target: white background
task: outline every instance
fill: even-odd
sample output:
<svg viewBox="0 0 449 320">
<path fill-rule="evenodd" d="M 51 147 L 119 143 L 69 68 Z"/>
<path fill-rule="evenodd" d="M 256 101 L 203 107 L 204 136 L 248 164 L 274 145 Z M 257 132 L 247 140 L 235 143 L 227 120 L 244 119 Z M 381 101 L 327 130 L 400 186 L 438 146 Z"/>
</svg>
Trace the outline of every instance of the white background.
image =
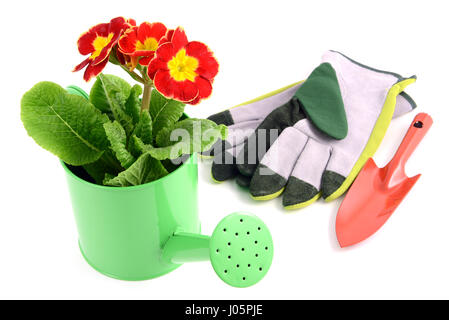
<svg viewBox="0 0 449 320">
<path fill-rule="evenodd" d="M 41 298 L 242 299 L 386 298 L 449 298 L 449 271 L 448 152 L 448 39 L 447 1 L 230 1 L 42 1 L 16 1 L 3 2 L 0 14 L 1 108 L 0 135 L 1 139 L 0 228 L 0 298 Z M 133 17 L 138 21 L 160 21 L 171 27 L 183 25 L 190 40 L 198 40 L 210 45 L 220 63 L 220 71 L 216 79 L 212 97 L 199 105 L 187 108 L 188 115 L 204 117 L 304 78 L 320 61 L 321 54 L 328 49 L 334 49 L 370 66 L 399 73 L 405 76 L 418 75 L 418 81 L 407 90 L 419 105 L 419 109 L 393 122 L 375 158 L 378 165 L 384 165 L 393 154 L 415 114 L 422 111 L 432 114 L 435 124 L 406 167 L 409 175 L 423 173 L 422 177 L 388 222 L 377 234 L 358 246 L 343 251 L 337 246 L 334 229 L 335 217 L 340 201 L 327 204 L 322 201 L 288 215 L 282 208 L 280 199 L 256 203 L 232 181 L 218 185 L 209 179 L 210 163 L 204 162 L 199 164 L 200 214 L 204 233 L 209 234 L 224 216 L 235 211 L 250 211 L 261 217 L 271 229 L 275 244 L 275 256 L 271 270 L 263 281 L 249 289 L 235 289 L 221 282 L 208 262 L 187 264 L 170 274 L 154 280 L 130 283 L 107 278 L 89 267 L 78 250 L 77 235 L 64 175 L 56 157 L 38 147 L 27 135 L 20 121 L 20 99 L 23 93 L 40 80 L 56 81 L 63 86 L 75 83 L 88 90 L 93 83 L 83 83 L 82 73 L 71 74 L 71 69 L 83 59 L 77 52 L 76 41 L 79 35 L 93 25 L 119 15 Z M 127 76 L 115 66 L 108 66 L 104 72 Z"/>
</svg>

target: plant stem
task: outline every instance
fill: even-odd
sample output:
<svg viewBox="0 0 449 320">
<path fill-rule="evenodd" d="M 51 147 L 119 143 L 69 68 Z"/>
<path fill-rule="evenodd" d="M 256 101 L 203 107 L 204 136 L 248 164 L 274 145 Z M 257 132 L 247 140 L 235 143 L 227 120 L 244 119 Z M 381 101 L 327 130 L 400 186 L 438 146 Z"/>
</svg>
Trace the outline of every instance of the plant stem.
<svg viewBox="0 0 449 320">
<path fill-rule="evenodd" d="M 120 65 L 122 69 L 126 71 L 133 79 L 141 83 L 145 83 L 145 80 L 140 76 L 136 73 L 134 72 L 129 71 L 129 70 L 126 66 Z"/>
<path fill-rule="evenodd" d="M 150 104 L 152 87 L 153 87 L 152 83 L 145 83 L 144 85 L 144 89 L 143 93 L 141 110 L 149 110 Z"/>
<path fill-rule="evenodd" d="M 150 106 L 151 94 L 153 86 L 153 82 L 152 81 L 148 76 L 147 71 L 147 67 L 142 67 L 144 68 L 139 69 L 141 73 L 144 85 L 144 89 L 143 93 L 141 110 L 149 110 Z"/>
</svg>

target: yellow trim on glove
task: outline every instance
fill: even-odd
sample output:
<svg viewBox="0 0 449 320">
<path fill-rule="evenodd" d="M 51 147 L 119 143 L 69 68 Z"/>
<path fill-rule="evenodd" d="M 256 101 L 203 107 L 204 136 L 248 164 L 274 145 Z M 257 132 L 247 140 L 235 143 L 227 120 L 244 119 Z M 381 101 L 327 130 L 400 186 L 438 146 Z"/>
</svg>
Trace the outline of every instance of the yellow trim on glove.
<svg viewBox="0 0 449 320">
<path fill-rule="evenodd" d="M 292 210 L 301 209 L 306 207 L 317 201 L 321 196 L 321 192 L 319 193 L 309 200 L 304 202 L 293 205 L 285 206 L 284 209 L 288 210 Z"/>
<path fill-rule="evenodd" d="M 278 197 L 278 196 L 282 194 L 285 188 L 284 186 L 283 188 L 276 192 L 275 193 L 263 196 L 255 196 L 251 195 L 251 197 L 255 200 L 260 201 L 264 201 L 271 200 Z"/>
<path fill-rule="evenodd" d="M 305 82 L 305 80 L 300 80 L 302 81 L 299 81 L 284 87 L 271 92 L 258 97 L 249 101 L 239 104 L 228 109 L 227 110 L 236 108 L 242 106 L 252 103 L 268 98 L 284 91 L 290 88 Z"/>
<path fill-rule="evenodd" d="M 213 156 L 203 155 L 199 153 L 198 156 L 199 154 L 200 159 L 205 160 L 213 159 L 215 157 Z"/>
<path fill-rule="evenodd" d="M 211 177 L 214 182 L 219 184 L 223 182 L 225 181 L 220 181 L 215 179 L 211 171 Z"/>
</svg>

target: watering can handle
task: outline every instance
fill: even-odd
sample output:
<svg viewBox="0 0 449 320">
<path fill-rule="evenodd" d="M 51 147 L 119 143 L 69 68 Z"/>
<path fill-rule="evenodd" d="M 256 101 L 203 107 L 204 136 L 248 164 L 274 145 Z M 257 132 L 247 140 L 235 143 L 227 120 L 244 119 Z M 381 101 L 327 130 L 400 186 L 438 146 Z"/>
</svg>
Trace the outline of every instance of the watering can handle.
<svg viewBox="0 0 449 320">
<path fill-rule="evenodd" d="M 393 182 L 395 174 L 399 172 L 404 175 L 404 168 L 406 163 L 414 151 L 428 131 L 433 123 L 431 116 L 425 113 L 419 113 L 415 117 L 408 130 L 400 145 L 393 158 L 389 163 L 388 168 L 387 181 Z"/>
</svg>

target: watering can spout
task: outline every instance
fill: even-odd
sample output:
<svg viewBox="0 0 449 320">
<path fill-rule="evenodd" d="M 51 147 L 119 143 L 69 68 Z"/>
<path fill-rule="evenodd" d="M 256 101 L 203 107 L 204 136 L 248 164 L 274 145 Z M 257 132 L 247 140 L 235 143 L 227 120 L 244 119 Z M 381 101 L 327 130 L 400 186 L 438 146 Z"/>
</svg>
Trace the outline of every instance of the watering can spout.
<svg viewBox="0 0 449 320">
<path fill-rule="evenodd" d="M 273 254 L 273 244 L 270 232 L 264 223 L 257 216 L 241 213 L 233 213 L 225 218 L 219 223 L 210 237 L 204 235 L 179 232 L 174 234 L 166 243 L 161 256 L 165 261 L 178 264 L 187 262 L 210 261 L 217 275 L 226 283 L 235 287 L 248 287 L 258 282 L 264 277 L 271 265 Z"/>
<path fill-rule="evenodd" d="M 166 261 L 171 263 L 180 264 L 188 262 L 209 261 L 210 259 L 209 249 L 210 243 L 210 237 L 204 235 L 189 233 L 177 232 L 168 240 L 164 247 L 162 257 Z"/>
</svg>

